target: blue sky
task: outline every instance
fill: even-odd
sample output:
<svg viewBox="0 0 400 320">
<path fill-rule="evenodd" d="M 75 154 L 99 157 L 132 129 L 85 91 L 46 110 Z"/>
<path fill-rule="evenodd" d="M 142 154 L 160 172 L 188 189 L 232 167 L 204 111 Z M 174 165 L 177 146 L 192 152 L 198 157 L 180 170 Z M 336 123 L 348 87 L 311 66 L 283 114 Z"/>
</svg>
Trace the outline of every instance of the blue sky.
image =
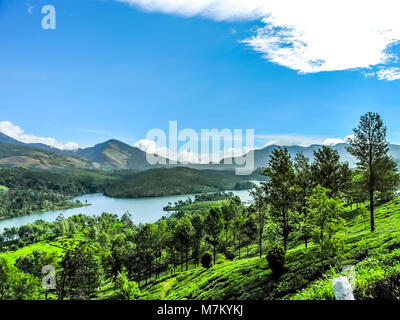
<svg viewBox="0 0 400 320">
<path fill-rule="evenodd" d="M 266 38 L 260 16 L 243 19 L 226 19 L 202 14 L 182 12 L 163 13 L 165 7 L 149 11 L 116 1 L 74 0 L 18 1 L 0 0 L 0 121 L 7 121 L 23 130 L 25 134 L 40 137 L 51 137 L 62 143 L 73 141 L 84 147 L 112 138 L 120 139 L 131 144 L 145 137 L 148 130 L 155 128 L 167 129 L 169 120 L 177 120 L 179 129 L 188 128 L 199 130 L 205 128 L 254 129 L 257 136 L 256 145 L 260 147 L 271 140 L 289 144 L 302 140 L 305 144 L 327 138 L 345 138 L 357 123 L 360 115 L 368 111 L 380 112 L 388 128 L 388 139 L 394 143 L 400 143 L 400 80 L 388 81 L 378 74 L 385 67 L 397 68 L 395 59 L 376 64 L 370 68 L 325 71 L 322 67 L 311 72 L 286 62 L 276 62 L 276 52 L 267 51 L 273 58 L 265 59 L 256 44 L 240 42 L 255 35 Z M 50 3 L 56 8 L 57 30 L 42 30 L 41 7 Z M 341 69 L 332 53 L 324 68 Z M 390 45 L 391 54 L 396 55 L 400 52 L 396 46 Z"/>
</svg>

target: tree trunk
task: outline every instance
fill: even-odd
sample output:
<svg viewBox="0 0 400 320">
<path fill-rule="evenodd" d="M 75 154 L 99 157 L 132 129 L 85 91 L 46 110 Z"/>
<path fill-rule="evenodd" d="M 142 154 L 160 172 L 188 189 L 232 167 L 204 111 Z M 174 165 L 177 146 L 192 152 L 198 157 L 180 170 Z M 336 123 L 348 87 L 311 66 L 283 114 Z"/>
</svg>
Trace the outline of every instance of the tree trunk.
<svg viewBox="0 0 400 320">
<path fill-rule="evenodd" d="M 374 200 L 373 198 L 374 192 L 372 187 L 370 187 L 370 216 L 371 228 L 371 232 L 374 232 L 375 228 L 374 223 Z"/>
<path fill-rule="evenodd" d="M 239 260 L 241 257 L 241 247 L 240 234 L 238 236 L 239 252 Z"/>
<path fill-rule="evenodd" d="M 186 272 L 188 269 L 188 247 L 186 244 Z"/>
<path fill-rule="evenodd" d="M 263 227 L 264 223 L 263 222 L 263 218 L 260 213 L 259 211 L 259 219 L 260 217 L 259 226 L 259 257 L 262 258 L 262 241 Z"/>
<path fill-rule="evenodd" d="M 182 253 L 183 249 L 181 252 L 181 272 L 183 272 L 183 251 Z"/>
<path fill-rule="evenodd" d="M 216 256 L 216 245 L 214 241 L 213 250 L 213 260 L 215 266 Z"/>
</svg>

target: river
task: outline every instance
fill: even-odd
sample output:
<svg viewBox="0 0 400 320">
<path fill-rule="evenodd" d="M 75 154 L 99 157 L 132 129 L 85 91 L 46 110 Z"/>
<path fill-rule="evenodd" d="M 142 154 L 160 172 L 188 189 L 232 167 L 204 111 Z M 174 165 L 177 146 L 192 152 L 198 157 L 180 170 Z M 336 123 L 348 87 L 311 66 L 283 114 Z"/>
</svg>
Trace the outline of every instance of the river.
<svg viewBox="0 0 400 320">
<path fill-rule="evenodd" d="M 71 201 L 79 200 L 80 202 L 89 204 L 91 205 L 78 208 L 51 211 L 33 214 L 25 216 L 8 219 L 0 221 L 0 233 L 4 228 L 17 227 L 28 224 L 40 219 L 49 222 L 53 222 L 61 214 L 66 218 L 76 214 L 95 215 L 100 215 L 104 212 L 112 213 L 121 216 L 128 211 L 131 215 L 134 223 L 148 223 L 155 222 L 163 216 L 166 216 L 170 213 L 163 211 L 163 207 L 167 206 L 170 201 L 171 204 L 180 200 L 185 200 L 189 197 L 194 198 L 193 194 L 160 197 L 129 199 L 119 199 L 107 197 L 102 194 L 86 194 L 75 198 Z M 250 201 L 251 197 L 248 190 L 242 190 L 238 191 L 231 191 L 236 195 L 240 197 L 242 201 Z"/>
</svg>

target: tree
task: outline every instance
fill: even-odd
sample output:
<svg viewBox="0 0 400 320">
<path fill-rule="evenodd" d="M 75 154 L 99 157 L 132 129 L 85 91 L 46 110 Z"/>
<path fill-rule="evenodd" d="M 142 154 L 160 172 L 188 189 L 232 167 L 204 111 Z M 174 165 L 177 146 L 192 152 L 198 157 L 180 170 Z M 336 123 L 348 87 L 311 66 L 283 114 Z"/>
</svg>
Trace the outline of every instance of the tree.
<svg viewBox="0 0 400 320">
<path fill-rule="evenodd" d="M 17 268 L 13 266 L 4 258 L 0 256 L 0 300 L 37 300 L 43 298 L 44 291 L 40 284 L 40 280 L 32 275 L 21 272 L 19 272 Z"/>
<path fill-rule="evenodd" d="M 204 252 L 201 259 L 201 263 L 204 268 L 209 269 L 211 267 L 212 263 L 213 254 L 209 251 L 205 251 L 207 252 Z"/>
<path fill-rule="evenodd" d="M 242 238 L 242 234 L 244 233 L 245 227 L 245 222 L 246 222 L 245 218 L 243 214 L 239 215 L 234 221 L 235 230 L 237 230 L 238 247 L 239 251 L 239 259 L 241 258 L 241 254 Z M 214 262 L 215 264 L 215 261 Z"/>
<path fill-rule="evenodd" d="M 219 242 L 222 230 L 224 226 L 224 222 L 221 208 L 213 206 L 210 209 L 205 219 L 205 231 L 207 235 L 206 239 L 213 247 L 213 259 L 214 265 L 216 260 L 216 247 Z"/>
<path fill-rule="evenodd" d="M 58 294 L 60 301 L 67 297 L 71 299 L 89 299 L 101 283 L 102 270 L 100 269 L 100 265 L 94 254 L 93 249 L 88 246 L 84 241 L 77 244 L 65 243 L 63 244 L 64 251 L 64 255 L 60 263 L 62 270 L 59 281 L 60 285 L 58 288 L 59 294 Z"/>
<path fill-rule="evenodd" d="M 376 171 L 377 179 L 376 190 L 380 196 L 381 199 L 388 201 L 392 199 L 395 193 L 398 189 L 400 178 L 399 174 L 397 171 L 397 165 L 390 156 L 385 156 L 377 161 L 376 166 Z"/>
<path fill-rule="evenodd" d="M 334 234 L 343 224 L 343 220 L 339 215 L 343 208 L 341 202 L 329 196 L 330 190 L 319 185 L 314 188 L 311 196 L 307 198 L 307 204 L 309 211 L 309 221 L 311 228 L 314 242 L 320 246 L 320 260 L 323 270 L 324 266 L 324 260 L 329 254 L 335 252 L 335 243 Z"/>
<path fill-rule="evenodd" d="M 191 222 L 193 227 L 192 248 L 192 254 L 195 264 L 196 268 L 198 266 L 200 258 L 201 250 L 201 242 L 204 236 L 204 220 L 202 215 L 198 214 L 194 214 L 191 219 Z"/>
<path fill-rule="evenodd" d="M 147 285 L 148 277 L 152 275 L 152 265 L 154 254 L 154 243 L 155 228 L 154 224 L 147 223 L 143 225 L 140 225 L 137 233 L 135 234 L 136 252 L 138 260 L 138 269 L 140 273 L 142 273 L 145 279 L 145 282 Z M 139 283 L 140 285 L 140 278 Z"/>
<path fill-rule="evenodd" d="M 285 252 L 284 248 L 278 245 L 272 245 L 272 246 L 268 248 L 266 256 L 266 258 L 274 276 L 277 277 L 281 275 L 282 274 L 285 261 Z"/>
<path fill-rule="evenodd" d="M 113 278 L 114 282 L 115 281 L 118 274 L 118 273 L 122 271 L 123 266 L 126 254 L 125 245 L 126 247 L 126 242 L 125 235 L 123 234 L 117 234 L 111 241 L 111 247 L 109 259 L 110 273 Z"/>
<path fill-rule="evenodd" d="M 325 188 L 329 189 L 329 197 L 336 197 L 340 196 L 348 189 L 351 177 L 351 172 L 347 162 L 341 164 L 339 153 L 335 150 L 324 145 L 323 147 L 314 152 L 314 160 L 311 166 L 314 182 L 314 186 L 319 184 Z"/>
<path fill-rule="evenodd" d="M 266 196 L 266 200 L 270 205 L 270 212 L 273 222 L 277 225 L 283 240 L 283 245 L 286 252 L 289 235 L 292 230 L 291 215 L 291 211 L 294 206 L 294 187 L 295 175 L 292 161 L 287 149 L 278 147 L 280 148 L 274 150 L 270 156 L 269 167 L 264 170 L 263 175 L 268 176 L 269 180 L 262 184 Z"/>
<path fill-rule="evenodd" d="M 156 278 L 158 278 L 160 265 L 161 265 L 161 261 L 163 249 L 166 243 L 166 239 L 165 237 L 167 233 L 168 226 L 166 220 L 160 220 L 156 223 L 157 227 L 154 239 L 155 254 L 156 264 Z"/>
<path fill-rule="evenodd" d="M 368 112 L 361 117 L 357 128 L 353 128 L 354 137 L 349 139 L 350 146 L 346 148 L 349 153 L 356 157 L 358 161 L 357 164 L 360 169 L 364 170 L 368 181 L 367 185 L 370 203 L 370 222 L 371 232 L 375 231 L 374 216 L 374 194 L 377 188 L 378 183 L 377 174 L 377 166 L 380 160 L 387 155 L 388 149 L 388 143 L 386 140 L 386 129 L 379 114 L 377 113 Z"/>
<path fill-rule="evenodd" d="M 175 235 L 175 239 L 177 240 L 180 245 L 181 249 L 181 271 L 183 271 L 183 256 L 185 252 L 185 254 L 186 260 L 185 258 L 186 264 L 186 270 L 188 270 L 188 251 L 193 229 L 191 222 L 188 216 L 186 214 L 183 218 L 179 219 L 177 224 L 174 230 Z"/>
<path fill-rule="evenodd" d="M 140 292 L 137 282 L 129 281 L 127 276 L 125 272 L 120 272 L 117 276 L 115 283 L 114 292 L 114 299 L 121 300 L 134 300 L 139 296 Z"/>
<path fill-rule="evenodd" d="M 225 236 L 226 240 L 228 240 L 228 233 L 230 228 L 233 227 L 233 241 L 235 241 L 236 237 L 236 229 L 234 225 L 235 218 L 237 217 L 242 206 L 241 200 L 238 196 L 234 196 L 230 200 L 228 204 L 224 204 L 221 208 L 223 215 L 224 222 Z"/>
<path fill-rule="evenodd" d="M 365 189 L 367 188 L 367 183 L 366 178 L 364 172 L 358 169 L 354 169 L 352 172 L 352 177 L 349 189 L 347 193 L 347 195 L 350 199 L 351 205 L 351 210 L 352 208 L 353 203 L 356 203 L 356 208 L 358 209 L 360 203 L 364 202 L 366 199 Z"/>
<path fill-rule="evenodd" d="M 248 211 L 245 217 L 244 225 L 244 229 L 243 232 L 246 237 L 245 240 L 247 255 L 248 257 L 249 251 L 249 244 L 256 240 L 257 236 L 257 229 L 256 218 L 253 205 L 252 207 L 251 205 L 247 210 Z"/>
<path fill-rule="evenodd" d="M 261 259 L 262 255 L 262 240 L 264 228 L 265 221 L 265 217 L 266 205 L 265 200 L 266 196 L 265 196 L 263 188 L 258 186 L 254 186 L 254 188 L 250 191 L 250 195 L 252 196 L 256 208 L 257 214 L 256 218 L 258 226 L 258 238 L 259 256 Z"/>
<path fill-rule="evenodd" d="M 307 248 L 308 241 L 311 236 L 311 230 L 309 230 L 307 222 L 307 213 L 306 198 L 310 195 L 312 191 L 313 181 L 313 177 L 311 167 L 308 158 L 304 156 L 303 152 L 298 152 L 295 157 L 294 161 L 295 177 L 296 199 L 296 204 L 297 210 L 300 215 L 300 227 L 301 237 L 305 243 L 305 248 Z"/>
<path fill-rule="evenodd" d="M 16 261 L 14 265 L 24 273 L 29 273 L 38 278 L 42 278 L 42 268 L 47 265 L 51 265 L 55 266 L 57 262 L 57 253 L 54 251 L 47 252 L 43 252 L 40 248 L 32 252 L 32 256 L 25 256 L 21 255 Z"/>
</svg>

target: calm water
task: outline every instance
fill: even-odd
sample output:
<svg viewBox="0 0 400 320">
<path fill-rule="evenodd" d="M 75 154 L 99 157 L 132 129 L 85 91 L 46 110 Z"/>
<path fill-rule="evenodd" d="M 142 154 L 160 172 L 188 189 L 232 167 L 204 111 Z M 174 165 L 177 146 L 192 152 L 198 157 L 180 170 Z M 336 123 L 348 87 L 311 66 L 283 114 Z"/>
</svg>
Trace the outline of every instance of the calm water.
<svg viewBox="0 0 400 320">
<path fill-rule="evenodd" d="M 0 232 L 7 227 L 17 227 L 28 224 L 40 219 L 50 222 L 54 222 L 60 213 L 66 218 L 76 214 L 95 215 L 99 215 L 104 212 L 112 213 L 121 216 L 126 212 L 131 213 L 133 222 L 137 224 L 142 223 L 154 222 L 163 216 L 167 216 L 169 213 L 162 210 L 169 202 L 173 203 L 180 200 L 185 200 L 189 197 L 193 198 L 194 194 L 163 197 L 144 198 L 132 199 L 118 199 L 107 197 L 101 194 L 87 194 L 73 199 L 73 201 L 79 200 L 83 203 L 91 204 L 90 206 L 61 210 L 51 211 L 20 217 L 0 221 Z M 236 195 L 240 197 L 242 201 L 251 201 L 249 190 L 241 190 L 239 191 L 231 191 Z"/>
</svg>

